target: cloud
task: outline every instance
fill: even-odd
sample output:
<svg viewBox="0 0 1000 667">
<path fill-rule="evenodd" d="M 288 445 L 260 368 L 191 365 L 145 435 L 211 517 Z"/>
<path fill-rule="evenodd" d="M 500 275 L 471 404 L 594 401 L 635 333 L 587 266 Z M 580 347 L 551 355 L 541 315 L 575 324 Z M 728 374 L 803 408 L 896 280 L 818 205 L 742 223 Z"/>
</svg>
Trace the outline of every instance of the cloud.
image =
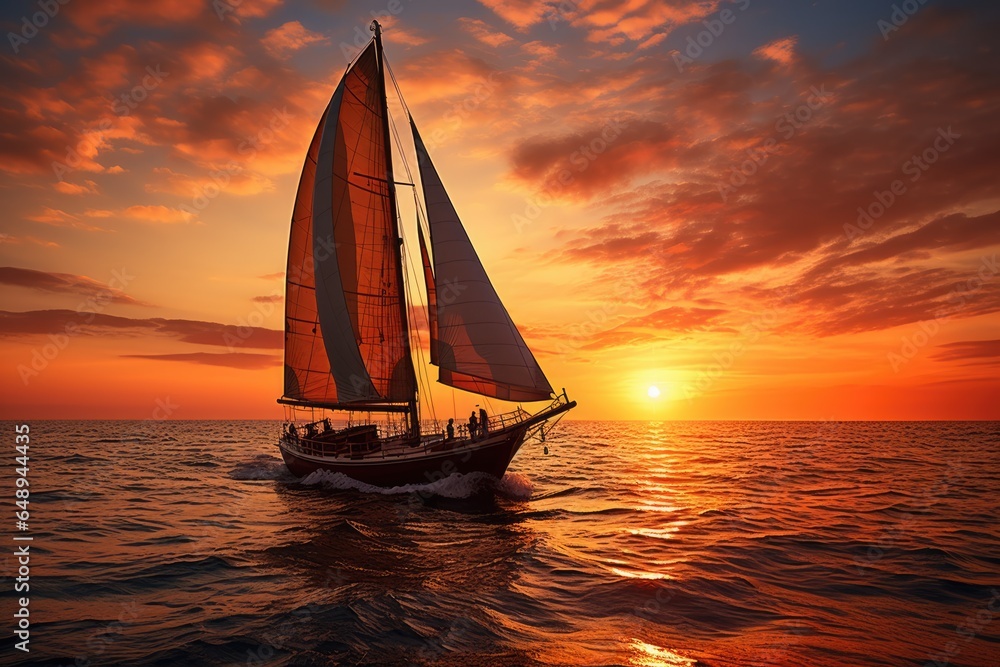
<svg viewBox="0 0 1000 667">
<path fill-rule="evenodd" d="M 145 222 L 170 224 L 191 222 L 195 216 L 191 213 L 180 209 L 176 209 L 160 205 L 134 205 L 125 209 L 122 213 L 127 217 Z"/>
<path fill-rule="evenodd" d="M 82 213 L 87 218 L 100 218 L 123 217 L 144 222 L 170 224 L 192 222 L 196 216 L 189 212 L 161 205 L 134 205 L 119 211 L 103 209 L 87 209 Z M 105 229 L 82 221 L 79 217 L 62 210 L 44 206 L 41 212 L 25 217 L 29 220 L 57 227 L 65 227 L 77 229 L 84 231 L 109 231 Z"/>
<path fill-rule="evenodd" d="M 383 35 L 385 42 L 397 46 L 407 47 L 418 46 L 428 43 L 430 40 L 422 34 L 409 27 L 404 25 L 396 16 L 387 14 L 380 18 L 383 30 Z"/>
<path fill-rule="evenodd" d="M 109 231 L 105 229 L 85 223 L 75 216 L 62 210 L 53 208 L 43 205 L 42 212 L 24 217 L 25 219 L 56 227 L 66 227 L 90 232 L 97 231 Z"/>
<path fill-rule="evenodd" d="M 196 345 L 258 349 L 283 349 L 284 335 L 282 331 L 250 326 L 240 326 L 193 320 L 152 318 L 148 319 L 137 319 L 87 311 L 79 312 L 67 310 L 39 310 L 20 312 L 0 311 L 0 335 L 20 337 L 44 334 L 56 334 L 72 331 L 80 335 L 123 338 L 134 337 L 160 337 Z"/>
<path fill-rule="evenodd" d="M 723 3 L 717 0 L 674 0 L 667 2 L 660 0 L 601 0 L 593 2 L 582 2 L 575 11 L 565 12 L 563 3 L 558 6 L 559 18 L 589 31 L 587 37 L 590 42 L 618 44 L 626 40 L 644 41 L 657 32 L 667 34 L 680 26 L 704 18 L 717 11 Z"/>
<path fill-rule="evenodd" d="M 283 0 L 244 0 L 237 2 L 234 0 L 221 0 L 222 4 L 228 4 L 228 8 L 222 12 L 233 11 L 236 19 L 247 18 L 261 18 L 267 16 L 275 9 L 283 4 Z"/>
<path fill-rule="evenodd" d="M 104 35 L 119 25 L 124 23 L 155 26 L 174 23 L 183 24 L 200 18 L 206 12 L 206 4 L 198 0 L 171 0 L 167 2 L 151 3 L 140 0 L 107 0 L 99 3 L 75 3 L 62 9 L 63 14 L 72 22 L 77 29 L 93 35 Z"/>
<path fill-rule="evenodd" d="M 285 271 L 280 271 L 282 272 L 277 272 L 258 276 L 258 278 L 265 280 L 283 280 L 285 275 Z"/>
<path fill-rule="evenodd" d="M 5 243 L 15 245 L 28 244 L 32 244 L 50 248 L 62 247 L 56 242 L 38 238 L 33 236 L 17 236 L 4 233 L 0 235 L 0 243 Z"/>
<path fill-rule="evenodd" d="M 663 42 L 667 38 L 668 34 L 664 32 L 654 34 L 639 44 L 637 49 L 642 50 L 649 49 Z"/>
<path fill-rule="evenodd" d="M 58 192 L 71 195 L 88 194 L 96 194 L 98 191 L 98 185 L 92 180 L 85 180 L 83 184 L 75 184 L 64 181 L 60 181 L 56 183 L 55 188 Z"/>
<path fill-rule="evenodd" d="M 197 4 L 206 20 L 192 23 L 182 37 L 174 32 L 168 22 L 149 39 L 79 52 L 78 57 L 52 61 L 44 52 L 34 51 L 23 58 L 0 58 L 0 76 L 10 83 L 0 91 L 0 117 L 7 139 L 0 144 L 0 169 L 15 175 L 56 178 L 72 182 L 55 187 L 67 193 L 81 192 L 74 174 L 122 173 L 126 157 L 147 152 L 161 165 L 170 158 L 170 168 L 158 167 L 146 190 L 175 192 L 186 185 L 206 186 L 221 169 L 228 175 L 224 189 L 231 194 L 255 194 L 273 189 L 269 176 L 297 172 L 317 118 L 329 98 L 332 83 L 314 81 L 266 53 L 261 34 L 214 18 L 210 4 Z M 286 32 L 286 41 L 269 40 L 273 47 L 292 48 L 296 35 Z M 243 1 L 236 10 L 249 10 L 250 1 Z M 197 195 L 189 188 L 183 196 Z M 236 173 L 225 170 L 235 165 Z"/>
<path fill-rule="evenodd" d="M 328 40 L 322 34 L 310 31 L 303 26 L 299 21 L 289 21 L 274 29 L 267 31 L 262 39 L 262 43 L 266 51 L 277 59 L 284 59 L 290 57 L 293 53 L 311 44 L 324 42 Z"/>
<path fill-rule="evenodd" d="M 426 53 L 407 62 L 404 67 L 406 100 L 409 105 L 418 105 L 429 101 L 437 105 L 451 98 L 468 98 L 484 94 L 480 89 L 486 86 L 497 70 L 482 59 L 470 55 L 458 48 Z"/>
<path fill-rule="evenodd" d="M 792 36 L 775 40 L 758 48 L 753 51 L 753 55 L 766 60 L 771 60 L 783 66 L 790 66 L 795 61 L 795 54 L 794 50 L 798 40 L 797 36 Z"/>
<path fill-rule="evenodd" d="M 968 365 L 986 363 L 993 364 L 1000 363 L 1000 340 L 975 340 L 971 341 L 962 341 L 941 345 L 937 347 L 931 357 L 938 361 L 961 361 Z"/>
<path fill-rule="evenodd" d="M 554 137 L 541 137 L 520 143 L 511 157 L 513 177 L 518 180 L 550 195 L 565 198 L 588 199 L 615 187 L 627 185 L 634 176 L 647 173 L 650 168 L 665 168 L 675 160 L 679 152 L 675 132 L 665 125 L 652 121 L 631 119 L 622 115 L 610 117 L 578 132 Z"/>
<path fill-rule="evenodd" d="M 738 329 L 737 310 L 750 319 L 755 310 L 774 308 L 782 313 L 781 331 L 826 336 L 880 330 L 931 319 L 945 311 L 951 317 L 974 317 L 1000 311 L 1000 278 L 986 281 L 957 307 L 955 293 L 978 273 L 982 256 L 990 257 L 999 245 L 995 232 L 1000 220 L 993 174 L 1000 165 L 1000 128 L 990 117 L 1000 111 L 1000 89 L 987 84 L 984 72 L 1000 73 L 1000 52 L 980 48 L 991 41 L 992 30 L 970 13 L 931 10 L 911 18 L 908 29 L 833 68 L 803 57 L 791 67 L 775 66 L 792 46 L 789 40 L 772 43 L 767 60 L 701 60 L 678 77 L 639 59 L 627 68 L 632 78 L 615 94 L 630 101 L 627 127 L 590 160 L 582 149 L 601 134 L 602 118 L 578 119 L 566 91 L 578 83 L 570 75 L 544 82 L 544 97 L 556 101 L 550 116 L 570 119 L 572 131 L 553 128 L 518 140 L 510 150 L 509 182 L 539 201 L 555 197 L 566 220 L 585 210 L 578 222 L 561 225 L 556 249 L 547 243 L 534 250 L 540 260 L 588 271 L 616 270 L 633 276 L 643 305 L 713 296 L 731 311 L 731 325 Z M 898 180 L 903 190 L 882 213 L 859 229 L 859 207 L 866 210 Z M 606 63 L 589 74 L 598 82 L 620 70 Z M 928 67 L 926 52 L 952 54 Z M 622 341 L 641 338 L 649 332 L 617 332 Z M 941 106 L 934 99 L 968 100 L 970 104 Z M 559 214 L 548 210 L 532 230 Z M 925 152 L 934 163 L 915 167 Z M 954 142 L 940 141 L 950 129 Z"/>
<path fill-rule="evenodd" d="M 494 48 L 508 44 L 513 43 L 513 38 L 506 34 L 492 29 L 488 24 L 481 20 L 469 18 L 460 18 L 456 21 L 463 29 L 477 40 Z"/>
<path fill-rule="evenodd" d="M 585 350 L 593 350 L 616 347 L 637 345 L 670 338 L 679 333 L 687 333 L 695 330 L 708 328 L 727 312 L 721 309 L 674 307 L 666 307 L 641 316 L 630 318 L 623 323 L 605 331 L 595 334 L 588 343 L 580 347 Z"/>
<path fill-rule="evenodd" d="M 551 44 L 540 41 L 531 41 L 521 45 L 522 50 L 531 55 L 543 60 L 552 59 L 558 54 L 559 44 Z"/>
<path fill-rule="evenodd" d="M 255 353 L 217 353 L 195 352 L 193 353 L 156 354 L 137 354 L 119 355 L 123 358 L 182 362 L 213 366 L 219 366 L 247 370 L 257 370 L 280 366 L 282 362 L 280 356 Z"/>
<path fill-rule="evenodd" d="M 230 195 L 243 196 L 250 196 L 275 190 L 275 186 L 272 180 L 260 174 L 243 169 L 233 173 L 226 172 L 223 177 L 218 173 L 193 176 L 177 172 L 165 167 L 154 167 L 152 172 L 157 178 L 150 179 L 145 185 L 146 192 L 171 194 L 191 198 L 219 187 L 220 177 L 225 185 L 225 192 Z"/>
<path fill-rule="evenodd" d="M 52 293 L 71 294 L 121 305 L 131 305 L 148 306 L 151 305 L 137 300 L 118 289 L 85 276 L 61 273 L 53 273 L 8 266 L 0 268 L 0 284 L 26 288 Z"/>
<path fill-rule="evenodd" d="M 252 301 L 259 303 L 278 303 L 283 301 L 284 299 L 283 295 L 279 294 L 270 294 L 266 295 L 253 296 Z"/>
<path fill-rule="evenodd" d="M 492 11 L 498 16 L 521 30 L 525 30 L 531 26 L 542 21 L 544 17 L 553 11 L 552 3 L 541 0 L 479 0 L 480 3 Z"/>
</svg>

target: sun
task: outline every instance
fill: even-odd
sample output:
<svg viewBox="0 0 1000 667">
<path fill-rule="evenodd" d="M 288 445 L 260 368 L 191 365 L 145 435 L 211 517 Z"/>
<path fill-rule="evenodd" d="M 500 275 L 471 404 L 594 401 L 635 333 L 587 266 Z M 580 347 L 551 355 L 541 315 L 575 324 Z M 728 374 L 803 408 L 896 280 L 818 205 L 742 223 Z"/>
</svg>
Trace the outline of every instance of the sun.
<svg viewBox="0 0 1000 667">
<path fill-rule="evenodd" d="M 654 385 L 649 387 L 647 391 L 648 396 L 653 399 L 658 398 L 661 393 L 658 387 Z"/>
</svg>

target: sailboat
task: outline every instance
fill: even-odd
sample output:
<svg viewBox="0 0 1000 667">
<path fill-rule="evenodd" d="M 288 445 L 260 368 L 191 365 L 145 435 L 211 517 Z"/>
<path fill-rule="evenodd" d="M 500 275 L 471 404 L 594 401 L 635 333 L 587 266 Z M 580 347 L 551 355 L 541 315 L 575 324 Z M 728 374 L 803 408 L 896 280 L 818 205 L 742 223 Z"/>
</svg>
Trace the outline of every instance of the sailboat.
<svg viewBox="0 0 1000 667">
<path fill-rule="evenodd" d="M 409 120 L 423 197 L 422 206 L 413 183 L 395 180 L 381 25 L 371 22 L 373 38 L 347 68 L 319 122 L 307 152 L 293 208 L 286 279 L 283 404 L 287 414 L 278 445 L 289 471 L 300 477 L 322 469 L 380 487 L 427 483 L 457 473 L 483 472 L 501 478 L 526 439 L 544 435 L 576 402 L 555 393 L 499 298 L 448 195 L 396 84 L 396 90 Z M 429 334 L 429 362 L 438 368 L 438 383 L 484 397 L 517 403 L 516 409 L 491 415 L 482 409 L 477 424 L 442 427 L 436 420 L 423 419 L 412 345 L 411 308 L 423 307 L 409 296 L 404 275 L 406 254 L 397 205 L 396 185 L 413 187 Z M 533 414 L 520 403 L 549 402 Z M 304 423 L 298 417 L 303 410 L 310 416 Z"/>
</svg>

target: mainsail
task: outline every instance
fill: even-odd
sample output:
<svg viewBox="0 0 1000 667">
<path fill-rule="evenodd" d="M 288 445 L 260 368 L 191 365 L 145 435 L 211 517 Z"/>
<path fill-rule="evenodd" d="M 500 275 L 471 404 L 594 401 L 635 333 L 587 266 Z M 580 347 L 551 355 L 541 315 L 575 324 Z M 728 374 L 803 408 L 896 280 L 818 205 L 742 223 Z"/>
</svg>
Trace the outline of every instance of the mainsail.
<svg viewBox="0 0 1000 667">
<path fill-rule="evenodd" d="M 436 304 L 431 306 L 431 354 L 439 368 L 439 382 L 483 395 L 511 401 L 536 401 L 549 399 L 554 392 L 499 298 L 485 271 L 432 162 L 411 117 L 410 122 L 414 140 L 427 214 L 433 258 L 433 275 L 427 270 L 429 302 L 432 291 Z"/>
<path fill-rule="evenodd" d="M 392 187 L 388 154 L 383 81 L 379 68 L 377 45 L 372 41 L 341 80 L 318 127 L 306 159 L 295 203 L 289 249 L 286 300 L 285 397 L 297 401 L 343 406 L 414 402 L 416 382 L 409 346 Z"/>
</svg>

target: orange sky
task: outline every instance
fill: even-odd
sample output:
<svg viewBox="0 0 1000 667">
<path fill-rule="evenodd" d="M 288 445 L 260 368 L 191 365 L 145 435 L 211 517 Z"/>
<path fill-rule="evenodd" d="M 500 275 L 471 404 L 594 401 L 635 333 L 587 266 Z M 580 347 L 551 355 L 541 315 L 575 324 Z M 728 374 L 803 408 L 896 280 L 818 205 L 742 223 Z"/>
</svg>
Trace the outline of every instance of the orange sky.
<svg viewBox="0 0 1000 667">
<path fill-rule="evenodd" d="M 243 2 L 70 2 L 27 38 L 18 8 L 4 7 L 4 51 L 0 193 L 5 213 L 0 239 L 2 418 L 151 418 L 217 418 L 280 418 L 283 271 L 291 209 L 299 171 L 316 122 L 374 12 L 384 16 L 387 57 L 448 189 L 500 295 L 553 384 L 580 402 L 576 419 L 997 419 L 1000 204 L 995 176 L 1000 147 L 1000 60 L 994 42 L 996 16 L 946 3 L 924 7 L 897 28 L 878 27 L 891 10 L 870 4 L 657 1 L 417 3 Z M 437 417 L 452 416 L 453 391 L 433 389 Z M 461 416 L 479 399 L 458 393 L 453 402 Z M 404 205 L 404 236 L 413 240 L 412 205 Z"/>
</svg>

